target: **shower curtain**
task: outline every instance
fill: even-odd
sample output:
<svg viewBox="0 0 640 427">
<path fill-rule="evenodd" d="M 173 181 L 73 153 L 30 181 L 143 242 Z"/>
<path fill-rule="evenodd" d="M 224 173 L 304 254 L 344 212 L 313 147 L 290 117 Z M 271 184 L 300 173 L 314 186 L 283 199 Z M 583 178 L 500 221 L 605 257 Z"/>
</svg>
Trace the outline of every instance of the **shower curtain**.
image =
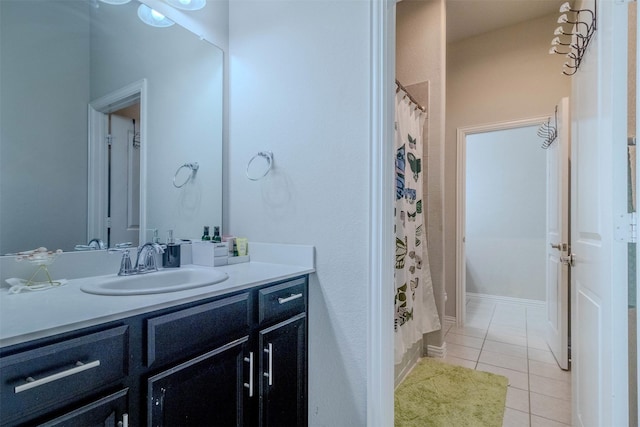
<svg viewBox="0 0 640 427">
<path fill-rule="evenodd" d="M 396 94 L 395 165 L 396 193 L 394 214 L 395 220 L 395 239 L 396 243 L 395 264 L 395 364 L 400 363 L 406 351 L 422 338 L 423 334 L 440 329 L 440 323 L 434 299 L 426 240 L 426 225 L 424 219 L 425 203 L 423 199 L 423 152 L 422 133 L 426 114 L 414 107 L 401 91 Z"/>
</svg>

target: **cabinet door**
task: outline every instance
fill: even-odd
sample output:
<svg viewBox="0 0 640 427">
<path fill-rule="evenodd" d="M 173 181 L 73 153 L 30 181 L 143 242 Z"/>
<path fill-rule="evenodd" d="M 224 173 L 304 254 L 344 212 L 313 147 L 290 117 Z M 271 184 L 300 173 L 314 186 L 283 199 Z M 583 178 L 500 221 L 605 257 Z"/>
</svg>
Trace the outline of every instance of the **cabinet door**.
<svg viewBox="0 0 640 427">
<path fill-rule="evenodd" d="M 243 426 L 244 416 L 245 385 L 245 366 L 244 355 L 247 349 L 248 337 L 244 337 L 158 374 L 148 379 L 147 384 L 147 426 L 181 426 Z"/>
<path fill-rule="evenodd" d="M 259 425 L 265 427 L 307 426 L 307 406 L 306 402 L 307 388 L 307 350 L 306 314 L 302 313 L 288 320 L 261 331 L 259 335 L 259 348 L 261 352 L 259 371 L 259 379 L 261 395 L 259 413 Z"/>
<path fill-rule="evenodd" d="M 77 426 L 92 427 L 125 427 L 128 423 L 128 389 L 124 389 L 61 416 L 38 425 L 41 427 L 73 427 Z"/>
</svg>

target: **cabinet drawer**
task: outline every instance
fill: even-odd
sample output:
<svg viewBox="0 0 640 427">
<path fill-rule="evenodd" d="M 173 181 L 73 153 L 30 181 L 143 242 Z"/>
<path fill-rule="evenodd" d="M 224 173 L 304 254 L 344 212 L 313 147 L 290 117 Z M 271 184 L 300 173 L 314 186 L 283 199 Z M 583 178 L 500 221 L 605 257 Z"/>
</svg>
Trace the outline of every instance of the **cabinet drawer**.
<svg viewBox="0 0 640 427">
<path fill-rule="evenodd" d="M 123 326 L 87 335 L 4 357 L 0 361 L 0 400 L 2 404 L 2 410 L 0 414 L 2 424 L 11 420 L 43 409 L 81 399 L 89 393 L 124 377 L 127 373 L 128 345 L 128 326 Z"/>
<path fill-rule="evenodd" d="M 259 320 L 260 324 L 283 320 L 292 316 L 306 311 L 307 297 L 307 286 L 306 277 L 293 280 L 259 290 Z"/>
<path fill-rule="evenodd" d="M 245 293 L 152 318 L 147 320 L 147 366 L 158 365 L 179 360 L 193 356 L 249 333 L 250 318 L 249 294 Z"/>
</svg>

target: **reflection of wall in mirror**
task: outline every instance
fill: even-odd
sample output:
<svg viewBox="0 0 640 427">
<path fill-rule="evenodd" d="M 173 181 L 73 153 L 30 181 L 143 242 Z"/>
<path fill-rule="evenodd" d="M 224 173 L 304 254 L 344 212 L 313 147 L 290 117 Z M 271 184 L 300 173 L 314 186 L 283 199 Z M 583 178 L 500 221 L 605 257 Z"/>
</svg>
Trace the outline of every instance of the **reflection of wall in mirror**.
<svg viewBox="0 0 640 427">
<path fill-rule="evenodd" d="M 221 152 L 222 110 L 222 51 L 201 40 L 178 26 L 160 29 L 142 25 L 134 13 L 126 15 L 116 29 L 107 25 L 115 8 L 100 8 L 95 15 L 92 27 L 93 38 L 91 64 L 94 72 L 91 83 L 91 97 L 95 99 L 143 78 L 148 82 L 147 140 L 147 230 L 159 228 L 161 239 L 169 228 L 175 230 L 176 237 L 198 237 L 202 226 L 220 224 L 222 215 Z M 196 179 L 181 189 L 176 189 L 172 184 L 173 175 L 180 164 L 197 161 L 200 165 Z M 148 232 L 145 240 L 151 240 L 152 232 Z"/>
<path fill-rule="evenodd" d="M 0 154 L 0 253 L 4 254 L 44 246 L 50 249 L 71 249 L 76 243 L 86 243 L 87 205 L 87 106 L 89 99 L 89 22 L 84 18 L 88 12 L 89 3 L 76 1 L 56 2 L 36 2 L 13 0 L 1 0 L 0 5 L 0 38 L 2 42 L 0 68 L 0 119 L 1 139 Z"/>
<path fill-rule="evenodd" d="M 88 2 L 68 1 L 27 2 L 20 0 L 1 0 L 0 5 L 2 50 L 0 111 L 2 138 L 0 157 L 0 254 L 42 246 L 72 250 L 77 243 L 87 244 L 87 203 L 87 104 L 103 94 L 145 77 L 149 82 L 149 121 L 148 138 L 150 149 L 148 162 L 151 186 L 148 199 L 149 225 L 162 229 L 174 228 L 177 236 L 198 235 L 203 224 L 221 223 L 222 52 L 177 25 L 168 29 L 150 28 L 138 21 L 135 13 L 136 1 L 120 7 L 101 3 L 99 9 L 91 8 Z M 180 195 L 190 203 L 198 193 L 202 201 L 195 206 L 181 202 L 171 183 L 176 167 L 187 161 L 200 163 L 198 187 L 189 188 L 192 193 Z M 126 15 L 127 24 L 89 23 L 86 17 L 90 12 L 98 16 L 121 14 Z M 103 36 L 116 37 L 113 43 L 99 39 Z M 196 141 L 202 143 L 203 151 L 194 147 Z M 188 104 L 183 100 L 196 100 L 197 104 Z M 152 43 L 150 47 L 141 47 L 144 42 Z M 109 52 L 115 56 L 107 60 Z M 188 226 L 193 222 L 193 233 Z"/>
</svg>

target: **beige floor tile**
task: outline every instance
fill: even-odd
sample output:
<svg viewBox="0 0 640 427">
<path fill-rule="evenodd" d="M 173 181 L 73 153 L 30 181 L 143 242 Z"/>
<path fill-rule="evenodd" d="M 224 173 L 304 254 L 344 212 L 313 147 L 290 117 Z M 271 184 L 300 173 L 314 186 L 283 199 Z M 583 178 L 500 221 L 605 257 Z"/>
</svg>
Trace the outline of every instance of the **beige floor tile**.
<svg viewBox="0 0 640 427">
<path fill-rule="evenodd" d="M 531 427 L 569 427 L 569 424 L 566 424 L 551 420 L 541 417 L 535 415 L 531 415 Z"/>
<path fill-rule="evenodd" d="M 530 348 L 528 354 L 528 359 L 551 364 L 557 363 L 554 356 L 551 352 L 547 350 L 543 350 L 532 348 Z"/>
<path fill-rule="evenodd" d="M 533 360 L 529 360 L 529 373 L 535 375 L 563 381 L 570 383 L 571 381 L 571 375 L 570 371 L 565 371 L 559 368 L 559 367 L 555 361 L 552 364 Z"/>
<path fill-rule="evenodd" d="M 571 402 L 569 401 L 556 398 L 532 392 L 531 391 L 530 396 L 531 414 L 566 424 L 571 424 Z"/>
<path fill-rule="evenodd" d="M 506 402 L 506 407 L 514 409 L 525 412 L 529 413 L 529 392 L 521 389 L 512 387 L 508 387 L 507 391 Z"/>
<path fill-rule="evenodd" d="M 532 335 L 530 332 L 527 337 L 527 343 L 529 348 L 533 348 L 542 350 L 546 351 L 550 351 L 548 345 L 546 341 L 543 337 L 535 335 Z"/>
<path fill-rule="evenodd" d="M 529 413 L 524 412 L 509 408 L 506 408 L 505 410 L 502 427 L 529 427 Z"/>
<path fill-rule="evenodd" d="M 504 343 L 496 341 L 486 340 L 482 348 L 484 350 L 503 354 L 513 356 L 527 358 L 527 348 L 522 346 Z"/>
<path fill-rule="evenodd" d="M 528 366 L 527 359 L 522 357 L 518 357 L 506 355 L 499 353 L 492 352 L 483 350 L 480 355 L 479 362 L 492 365 L 515 370 L 526 373 L 528 372 Z"/>
<path fill-rule="evenodd" d="M 530 391 L 548 396 L 571 401 L 571 384 L 568 382 L 530 374 L 529 379 L 529 383 Z"/>
<path fill-rule="evenodd" d="M 481 349 L 483 345 L 484 339 L 482 338 L 472 337 L 464 335 L 461 335 L 453 333 L 448 333 L 445 337 L 445 342 L 455 344 L 461 345 L 474 348 Z"/>
<path fill-rule="evenodd" d="M 478 363 L 476 370 L 494 373 L 500 375 L 507 377 L 509 381 L 509 386 L 512 387 L 517 388 L 528 391 L 528 375 L 522 372 L 487 364 Z"/>
<path fill-rule="evenodd" d="M 460 328 L 456 326 L 452 326 L 447 333 L 454 333 L 460 335 L 482 338 L 484 339 L 487 333 L 486 329 L 470 327 L 471 326 L 465 326 Z"/>
<path fill-rule="evenodd" d="M 526 338 L 527 332 L 525 327 L 520 327 L 513 325 L 490 324 L 492 325 L 489 328 L 488 333 L 492 333 L 506 335 L 510 335 L 522 337 Z"/>
<path fill-rule="evenodd" d="M 527 341 L 526 336 L 515 335 L 511 334 L 492 331 L 491 330 L 487 332 L 486 339 L 494 341 L 497 341 L 510 344 L 518 345 L 526 347 L 527 345 Z"/>
<path fill-rule="evenodd" d="M 463 346 L 456 344 L 451 344 L 447 343 L 447 355 L 459 358 L 468 360 L 477 361 L 481 350 L 475 348 Z"/>
</svg>

